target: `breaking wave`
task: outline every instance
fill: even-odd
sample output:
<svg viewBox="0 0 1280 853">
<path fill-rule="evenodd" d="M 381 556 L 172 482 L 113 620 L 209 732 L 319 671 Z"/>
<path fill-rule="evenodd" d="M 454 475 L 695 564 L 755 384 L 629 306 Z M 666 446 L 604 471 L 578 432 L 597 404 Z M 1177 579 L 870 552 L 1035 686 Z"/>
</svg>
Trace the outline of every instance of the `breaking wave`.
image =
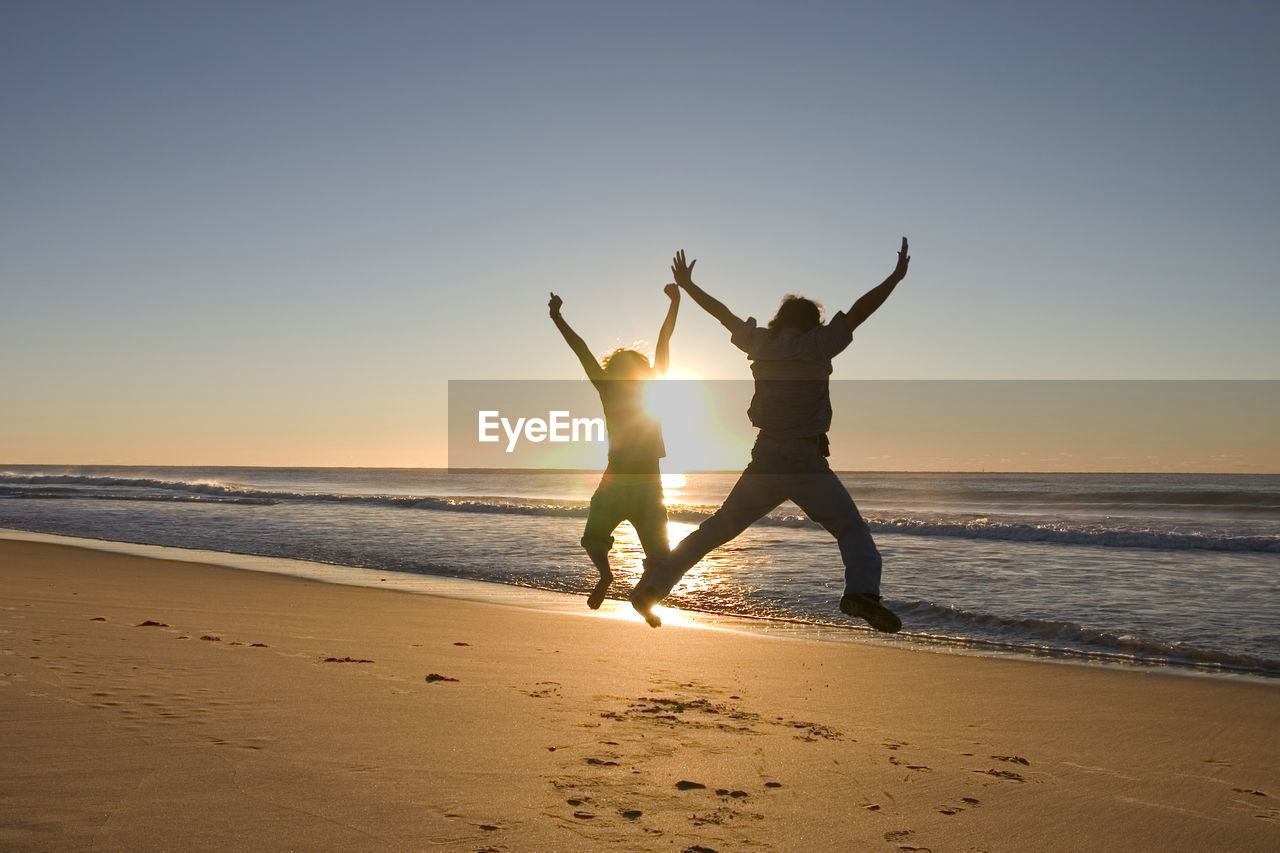
<svg viewBox="0 0 1280 853">
<path fill-rule="evenodd" d="M 78 475 L 25 475 L 0 472 L 0 498 L 130 500 L 221 503 L 267 506 L 282 503 L 323 503 L 417 510 L 585 518 L 589 505 L 584 501 L 498 496 L 435 496 L 356 494 L 258 489 L 208 480 L 174 480 Z M 1170 532 L 1094 523 L 1033 523 L 972 517 L 956 519 L 879 517 L 872 511 L 866 517 L 874 533 L 883 534 L 1125 548 L 1269 553 L 1280 554 L 1280 538 L 1266 536 Z M 820 529 L 816 523 L 783 508 L 756 523 L 767 526 Z M 698 524 L 715 511 L 713 506 L 673 505 L 669 509 L 671 520 Z"/>
</svg>

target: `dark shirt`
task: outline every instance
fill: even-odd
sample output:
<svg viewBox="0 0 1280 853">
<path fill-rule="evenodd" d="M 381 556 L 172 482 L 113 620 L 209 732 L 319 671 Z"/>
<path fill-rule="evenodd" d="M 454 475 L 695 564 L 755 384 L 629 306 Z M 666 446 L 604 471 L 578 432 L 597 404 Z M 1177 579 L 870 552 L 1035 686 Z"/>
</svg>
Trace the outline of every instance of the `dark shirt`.
<svg viewBox="0 0 1280 853">
<path fill-rule="evenodd" d="M 655 474 L 659 472 L 659 459 L 666 455 L 660 422 L 647 411 L 644 398 L 645 380 L 604 380 L 592 380 L 601 398 L 609 440 L 609 470 L 619 474 Z"/>
<path fill-rule="evenodd" d="M 830 428 L 832 413 L 829 391 L 832 358 L 849 346 L 852 334 L 846 323 L 844 313 L 839 311 L 828 323 L 805 332 L 792 328 L 784 328 L 776 332 L 758 328 L 755 318 L 748 318 L 732 335 L 732 343 L 748 355 L 755 380 L 755 391 L 748 413 L 751 423 L 765 435 L 777 438 L 814 438 L 824 435 Z"/>
</svg>

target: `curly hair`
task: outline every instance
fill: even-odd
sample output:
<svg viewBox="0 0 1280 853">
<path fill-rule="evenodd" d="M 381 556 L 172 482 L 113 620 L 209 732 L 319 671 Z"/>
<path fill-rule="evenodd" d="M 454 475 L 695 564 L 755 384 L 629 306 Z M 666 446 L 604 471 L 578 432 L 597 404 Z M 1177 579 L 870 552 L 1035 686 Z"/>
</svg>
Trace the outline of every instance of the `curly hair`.
<svg viewBox="0 0 1280 853">
<path fill-rule="evenodd" d="M 627 348 L 619 348 L 611 353 L 602 360 L 602 366 L 606 374 L 613 378 L 634 378 L 651 368 L 648 358 L 635 350 Z"/>
<path fill-rule="evenodd" d="M 795 294 L 788 294 L 783 300 L 773 319 L 768 324 L 768 329 L 772 332 L 778 332 L 785 328 L 794 328 L 805 333 L 821 324 L 822 307 L 814 301 Z"/>
</svg>

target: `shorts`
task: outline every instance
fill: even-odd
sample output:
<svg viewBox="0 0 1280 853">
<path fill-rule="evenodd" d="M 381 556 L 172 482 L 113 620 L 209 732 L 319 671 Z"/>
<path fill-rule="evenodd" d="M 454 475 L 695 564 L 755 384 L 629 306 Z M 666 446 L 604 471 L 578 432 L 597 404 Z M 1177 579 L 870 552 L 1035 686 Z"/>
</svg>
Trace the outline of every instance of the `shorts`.
<svg viewBox="0 0 1280 853">
<path fill-rule="evenodd" d="M 591 499 L 586 528 L 580 543 L 587 549 L 600 548 L 608 551 L 614 544 L 613 532 L 622 521 L 632 522 L 647 557 L 665 557 L 670 550 L 667 528 L 667 512 L 663 499 L 661 480 L 656 477 L 619 477 L 606 474 Z"/>
</svg>

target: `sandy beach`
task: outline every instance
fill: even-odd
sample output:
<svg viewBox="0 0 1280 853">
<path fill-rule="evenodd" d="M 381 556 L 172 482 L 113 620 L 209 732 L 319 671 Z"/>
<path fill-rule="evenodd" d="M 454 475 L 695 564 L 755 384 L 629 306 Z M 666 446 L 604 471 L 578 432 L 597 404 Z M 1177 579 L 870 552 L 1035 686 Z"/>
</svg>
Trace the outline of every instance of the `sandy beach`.
<svg viewBox="0 0 1280 853">
<path fill-rule="evenodd" d="M 1280 843 L 1280 695 L 1271 684 L 1160 672 L 967 657 L 676 625 L 654 631 L 635 621 L 316 582 L 270 574 L 31 542 L 0 541 L 0 847 L 5 849 L 584 850 L 707 851 L 790 850 L 1267 850 Z"/>
</svg>

